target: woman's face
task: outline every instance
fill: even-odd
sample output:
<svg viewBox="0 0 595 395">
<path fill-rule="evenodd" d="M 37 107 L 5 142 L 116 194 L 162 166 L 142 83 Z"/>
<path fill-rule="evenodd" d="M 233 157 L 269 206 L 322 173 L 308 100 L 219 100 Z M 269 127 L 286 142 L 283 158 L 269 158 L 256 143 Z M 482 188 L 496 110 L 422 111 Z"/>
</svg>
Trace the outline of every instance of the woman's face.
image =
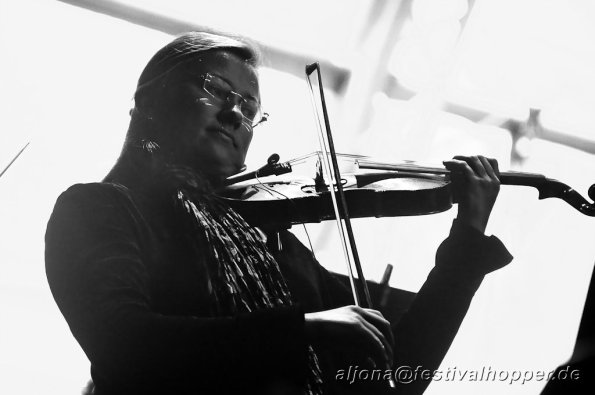
<svg viewBox="0 0 595 395">
<path fill-rule="evenodd" d="M 157 97 L 153 106 L 153 117 L 157 118 L 167 137 L 164 148 L 173 154 L 175 161 L 199 171 L 216 184 L 241 170 L 252 138 L 251 122 L 241 113 L 250 107 L 244 104 L 240 105 L 244 100 L 260 101 L 258 80 L 255 69 L 235 54 L 225 51 L 213 51 L 197 57 L 175 68 L 167 78 L 161 94 Z M 209 78 L 209 83 L 217 83 L 215 88 L 224 93 L 229 89 L 235 92 L 228 101 L 218 99 L 204 89 L 204 79 Z"/>
</svg>

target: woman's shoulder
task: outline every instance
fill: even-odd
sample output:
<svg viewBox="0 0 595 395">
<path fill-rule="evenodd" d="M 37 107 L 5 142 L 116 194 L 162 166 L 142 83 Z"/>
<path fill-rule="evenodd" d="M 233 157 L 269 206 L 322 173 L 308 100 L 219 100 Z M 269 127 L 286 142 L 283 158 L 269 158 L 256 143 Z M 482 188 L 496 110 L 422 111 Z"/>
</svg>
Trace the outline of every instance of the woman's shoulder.
<svg viewBox="0 0 595 395">
<path fill-rule="evenodd" d="M 105 196 L 130 196 L 130 190 L 125 186 L 120 184 L 108 182 L 94 182 L 92 183 L 80 183 L 74 184 L 66 189 L 60 196 L 70 197 L 71 196 L 86 196 L 90 195 Z"/>
<path fill-rule="evenodd" d="M 96 182 L 92 183 L 79 183 L 71 186 L 61 193 L 57 200 L 57 204 L 65 202 L 74 203 L 78 202 L 88 204 L 111 201 L 125 200 L 129 201 L 133 199 L 132 191 L 127 187 L 120 184 L 104 182 Z"/>
<path fill-rule="evenodd" d="M 57 239 L 61 240 L 66 235 L 72 238 L 80 237 L 84 234 L 94 234 L 106 236 L 115 230 L 135 229 L 138 224 L 143 223 L 143 217 L 139 210 L 137 200 L 128 188 L 119 184 L 101 182 L 97 183 L 76 184 L 71 186 L 58 197 L 48 221 L 46 232 L 46 241 Z"/>
<path fill-rule="evenodd" d="M 61 216 L 65 216 L 70 217 L 83 215 L 87 217 L 95 217 L 109 214 L 110 216 L 119 215 L 123 212 L 136 212 L 138 204 L 131 190 L 125 186 L 118 184 L 102 182 L 96 182 L 94 183 L 83 183 L 75 184 L 71 186 L 59 195 L 54 206 L 52 217 Z"/>
</svg>

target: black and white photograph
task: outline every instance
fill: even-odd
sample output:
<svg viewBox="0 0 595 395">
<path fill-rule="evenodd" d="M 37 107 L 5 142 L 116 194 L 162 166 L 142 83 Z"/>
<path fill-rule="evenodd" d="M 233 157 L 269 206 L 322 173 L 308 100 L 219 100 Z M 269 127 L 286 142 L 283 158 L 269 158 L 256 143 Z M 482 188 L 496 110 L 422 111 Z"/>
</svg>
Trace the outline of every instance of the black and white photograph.
<svg viewBox="0 0 595 395">
<path fill-rule="evenodd" d="M 595 382 L 595 1 L 585 0 L 0 0 L 0 394 L 161 395 L 173 394 L 354 395 L 371 394 L 544 395 L 589 394 Z"/>
</svg>

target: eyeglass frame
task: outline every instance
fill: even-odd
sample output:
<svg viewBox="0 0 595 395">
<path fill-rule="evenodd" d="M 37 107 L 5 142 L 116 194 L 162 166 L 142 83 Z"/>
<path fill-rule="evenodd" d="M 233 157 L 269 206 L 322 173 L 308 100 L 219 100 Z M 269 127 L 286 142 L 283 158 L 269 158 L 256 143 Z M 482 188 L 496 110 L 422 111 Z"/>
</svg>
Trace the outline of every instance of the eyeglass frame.
<svg viewBox="0 0 595 395">
<path fill-rule="evenodd" d="M 247 126 L 251 129 L 253 129 L 260 124 L 267 121 L 269 116 L 269 113 L 263 111 L 260 102 L 254 99 L 253 101 L 257 104 L 258 107 L 256 115 L 260 114 L 260 117 L 257 122 L 255 116 L 254 119 L 247 118 L 242 110 L 243 103 L 247 103 L 248 101 L 244 96 L 237 92 L 233 90 L 231 85 L 222 78 L 216 75 L 209 73 L 206 73 L 199 76 L 203 80 L 202 87 L 203 91 L 213 98 L 219 101 L 229 103 L 232 96 L 237 96 L 240 100 L 240 112 L 244 120 L 250 122 L 249 124 L 244 122 L 242 123 Z M 225 99 L 219 97 L 210 92 L 207 88 L 207 83 L 209 83 L 213 77 L 217 78 L 224 82 L 230 88 Z"/>
</svg>

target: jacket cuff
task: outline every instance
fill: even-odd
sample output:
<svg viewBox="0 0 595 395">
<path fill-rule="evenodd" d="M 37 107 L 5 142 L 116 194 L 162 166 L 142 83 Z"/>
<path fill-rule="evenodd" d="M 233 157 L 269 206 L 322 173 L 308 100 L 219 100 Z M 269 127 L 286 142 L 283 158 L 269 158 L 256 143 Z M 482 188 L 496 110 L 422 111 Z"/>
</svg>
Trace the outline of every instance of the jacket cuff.
<svg viewBox="0 0 595 395">
<path fill-rule="evenodd" d="M 487 236 L 476 229 L 461 222 L 455 218 L 452 226 L 449 237 L 441 244 L 437 251 L 436 258 L 436 266 L 453 269 L 457 271 L 461 271 L 471 276 L 482 276 L 505 266 L 512 261 L 513 258 L 504 245 L 496 236 Z"/>
</svg>

